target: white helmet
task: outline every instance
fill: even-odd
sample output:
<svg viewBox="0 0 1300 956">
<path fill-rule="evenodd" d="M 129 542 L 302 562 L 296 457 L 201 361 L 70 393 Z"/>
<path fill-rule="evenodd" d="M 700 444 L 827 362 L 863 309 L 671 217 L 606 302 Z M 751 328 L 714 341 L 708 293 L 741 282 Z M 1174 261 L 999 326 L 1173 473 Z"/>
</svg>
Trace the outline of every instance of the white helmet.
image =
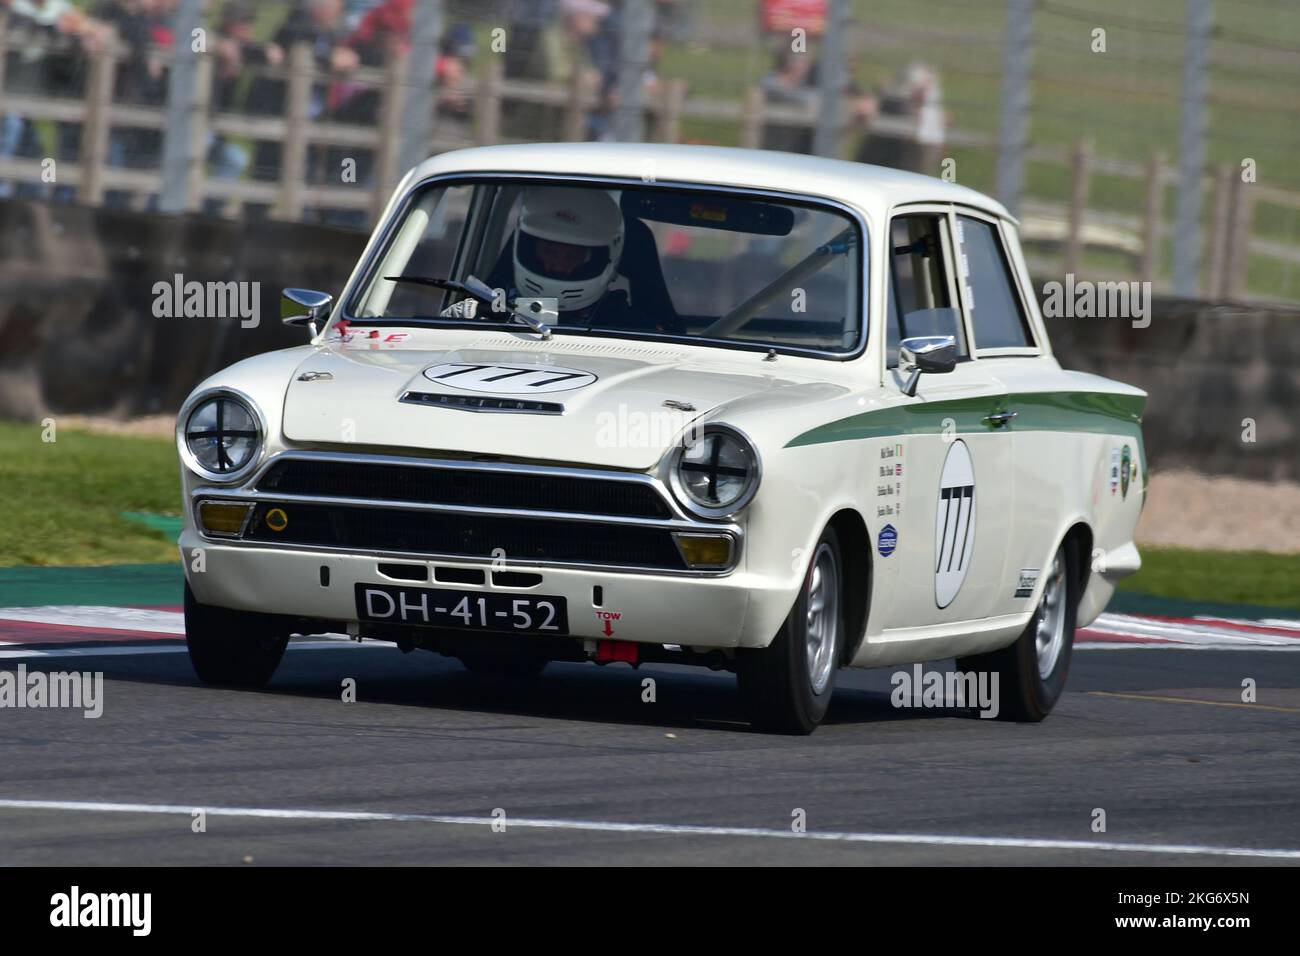
<svg viewBox="0 0 1300 956">
<path fill-rule="evenodd" d="M 606 191 L 593 188 L 535 187 L 525 192 L 515 233 L 513 254 L 515 285 L 524 296 L 556 298 L 561 311 L 579 310 L 594 304 L 605 292 L 614 278 L 623 248 L 624 224 L 619 205 Z"/>
</svg>

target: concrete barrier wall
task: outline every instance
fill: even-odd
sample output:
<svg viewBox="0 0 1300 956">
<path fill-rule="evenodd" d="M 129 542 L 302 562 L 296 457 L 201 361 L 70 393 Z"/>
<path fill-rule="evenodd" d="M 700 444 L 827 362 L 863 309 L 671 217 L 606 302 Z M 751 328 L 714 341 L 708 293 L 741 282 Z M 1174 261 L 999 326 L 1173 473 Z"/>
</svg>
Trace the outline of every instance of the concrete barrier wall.
<svg viewBox="0 0 1300 956">
<path fill-rule="evenodd" d="M 362 234 L 283 222 L 247 223 L 19 201 L 0 201 L 0 416 L 30 420 L 71 413 L 124 417 L 174 411 L 195 383 L 217 369 L 248 355 L 303 343 L 304 331 L 283 327 L 278 320 L 279 291 L 288 285 L 338 292 L 366 241 Z M 1062 364 L 1135 384 L 1150 392 L 1145 429 L 1149 457 L 1155 468 L 1187 467 L 1210 473 L 1267 479 L 1300 479 L 1300 312 L 1262 307 L 1231 307 L 1176 300 L 1155 300 L 1150 327 L 1136 330 L 1127 319 L 1049 319 L 1054 346 Z M 180 273 L 187 281 L 260 282 L 260 324 L 243 329 L 239 318 L 159 318 L 154 315 L 155 285 Z M 1255 442 L 1243 441 L 1244 418 L 1254 421 Z"/>
<path fill-rule="evenodd" d="M 279 294 L 284 285 L 338 291 L 367 238 L 359 233 L 280 222 L 244 223 L 201 217 L 174 217 L 38 202 L 0 200 L 0 415 L 28 420 L 68 412 L 123 417 L 173 411 L 201 378 L 242 357 L 303 343 L 307 332 L 283 326 L 279 320 Z M 192 282 L 260 282 L 258 327 L 244 329 L 239 318 L 161 318 L 154 316 L 155 283 L 172 281 L 177 273 Z"/>
<path fill-rule="evenodd" d="M 1132 383 L 1149 393 L 1143 428 L 1149 458 L 1154 468 L 1188 468 L 1207 473 L 1269 480 L 1300 479 L 1300 311 L 1286 308 L 1222 305 L 1158 298 L 1153 302 L 1150 327 L 1134 329 L 1130 320 L 1114 318 L 1060 318 L 1048 320 L 1049 333 L 1061 365 Z M 1253 441 L 1246 440 L 1248 427 L 1253 421 Z"/>
</svg>

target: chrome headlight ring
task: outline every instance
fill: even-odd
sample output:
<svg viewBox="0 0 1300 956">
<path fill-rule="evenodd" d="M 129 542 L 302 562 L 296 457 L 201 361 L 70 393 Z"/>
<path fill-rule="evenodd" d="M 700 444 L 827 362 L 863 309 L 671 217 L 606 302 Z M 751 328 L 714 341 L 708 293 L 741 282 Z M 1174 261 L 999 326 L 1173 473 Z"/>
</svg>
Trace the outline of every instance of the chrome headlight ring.
<svg viewBox="0 0 1300 956">
<path fill-rule="evenodd" d="M 744 509 L 755 496 L 761 480 L 761 460 L 754 444 L 745 433 L 732 426 L 720 422 L 690 427 L 667 461 L 667 482 L 679 504 L 689 513 L 702 518 L 717 520 L 732 518 Z"/>
<path fill-rule="evenodd" d="M 198 394 L 185 404 L 177 418 L 177 448 L 182 461 L 190 471 L 208 481 L 219 483 L 235 482 L 249 474 L 258 464 L 265 446 L 266 424 L 260 409 L 250 397 L 236 389 L 216 388 Z"/>
</svg>

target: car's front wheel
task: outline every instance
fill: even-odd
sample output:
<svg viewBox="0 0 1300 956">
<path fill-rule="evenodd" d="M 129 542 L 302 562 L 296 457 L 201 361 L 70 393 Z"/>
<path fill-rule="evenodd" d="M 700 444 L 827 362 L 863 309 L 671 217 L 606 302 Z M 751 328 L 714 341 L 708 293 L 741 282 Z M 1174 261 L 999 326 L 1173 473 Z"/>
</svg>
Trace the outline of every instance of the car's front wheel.
<svg viewBox="0 0 1300 956">
<path fill-rule="evenodd" d="M 1081 583 L 1077 554 L 1067 542 L 1058 550 L 1048 571 L 1039 603 L 1026 628 L 1014 644 L 996 651 L 957 659 L 958 671 L 988 672 L 998 674 L 999 719 L 1027 722 L 1040 722 L 1050 713 L 1063 692 L 1070 666 Z"/>
<path fill-rule="evenodd" d="M 261 686 L 268 682 L 274 673 L 286 649 L 289 637 L 286 629 L 271 615 L 215 607 L 199 603 L 186 582 L 184 594 L 184 612 L 187 646 L 192 664 L 198 677 L 206 683 L 240 686 Z"/>
<path fill-rule="evenodd" d="M 774 641 L 764 649 L 741 649 L 736 656 L 739 691 L 752 725 L 757 729 L 788 734 L 810 734 L 826 715 L 833 690 L 835 674 L 843 652 L 844 626 L 841 555 L 835 530 L 827 528 L 819 540 L 798 598 Z"/>
</svg>

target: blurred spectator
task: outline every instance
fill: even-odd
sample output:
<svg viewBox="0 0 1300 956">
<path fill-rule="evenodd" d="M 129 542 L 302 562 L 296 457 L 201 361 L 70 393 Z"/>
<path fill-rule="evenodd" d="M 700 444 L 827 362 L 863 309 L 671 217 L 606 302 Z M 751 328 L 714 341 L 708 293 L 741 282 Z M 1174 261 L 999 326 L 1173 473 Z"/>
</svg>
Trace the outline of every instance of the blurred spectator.
<svg viewBox="0 0 1300 956">
<path fill-rule="evenodd" d="M 560 18 L 560 0 L 509 0 L 506 18 L 506 38 L 507 46 L 504 70 L 506 78 L 517 79 L 546 80 L 552 78 L 558 67 L 555 59 L 564 55 L 555 42 L 555 27 Z"/>
<path fill-rule="evenodd" d="M 112 29 L 118 40 L 125 48 L 125 58 L 119 62 L 115 75 L 114 100 L 133 105 L 161 105 L 166 102 L 167 84 L 166 57 L 173 40 L 171 25 L 175 4 L 156 0 L 106 0 L 93 7 L 95 17 Z M 113 126 L 109 135 L 107 163 L 110 167 L 151 168 L 161 164 L 162 130 Z M 107 190 L 104 205 L 121 206 L 129 203 L 132 193 L 122 190 Z"/>
<path fill-rule="evenodd" d="M 695 0 L 655 0 L 655 24 L 656 34 L 676 44 L 689 42 L 694 33 L 694 21 L 696 10 Z"/>
<path fill-rule="evenodd" d="M 310 48 L 317 69 L 343 75 L 356 68 L 360 61 L 355 51 L 345 46 L 344 0 L 298 0 L 263 51 L 263 56 L 271 66 L 288 62 L 291 49 L 303 43 Z M 247 105 L 250 112 L 282 116 L 286 108 L 287 87 L 284 79 L 260 76 L 254 79 L 248 94 Z M 259 141 L 254 149 L 253 176 L 259 179 L 279 179 L 282 146 L 275 142 Z M 313 86 L 308 106 L 308 118 L 321 120 L 329 112 L 332 94 L 329 87 L 319 84 Z M 319 165 L 320 150 L 313 148 L 309 156 L 309 165 Z"/>
<path fill-rule="evenodd" d="M 811 53 L 791 50 L 787 45 L 778 50 L 773 69 L 760 80 L 766 102 L 775 105 L 799 107 L 804 114 L 816 113 L 820 102 L 816 64 Z M 762 148 L 801 153 L 812 153 L 814 140 L 813 127 L 783 125 L 769 122 L 763 125 Z"/>
<path fill-rule="evenodd" d="M 472 61 L 476 47 L 473 31 L 467 24 L 455 24 L 447 32 L 440 44 L 436 67 L 438 106 L 440 114 L 465 119 L 469 117 L 472 105 L 467 88 L 471 75 Z"/>
<path fill-rule="evenodd" d="M 344 18 L 346 27 L 349 32 L 356 29 L 366 14 L 381 4 L 383 0 L 347 0 Z"/>
<path fill-rule="evenodd" d="M 592 140 L 607 140 L 612 135 L 613 115 L 618 103 L 618 86 L 620 63 L 620 39 L 622 31 L 622 11 L 597 0 L 565 0 L 562 4 L 566 17 L 566 22 L 571 48 L 584 50 L 589 60 L 589 67 L 597 76 L 597 103 L 588 120 L 588 138 Z M 585 68 L 579 59 L 573 66 L 574 70 Z"/>
<path fill-rule="evenodd" d="M 84 94 L 85 51 L 102 42 L 103 28 L 67 0 L 9 0 L 2 5 L 8 12 L 8 29 L 12 35 L 11 49 L 17 49 L 16 68 L 10 80 L 10 86 L 57 96 L 80 96 Z M 50 148 L 39 143 L 38 131 L 30 121 L 16 114 L 5 114 L 0 120 L 0 156 L 37 158 L 51 154 Z M 75 160 L 78 154 L 80 130 L 79 124 L 61 121 L 56 124 L 53 155 L 56 159 Z M 18 188 L 19 195 L 40 195 L 44 187 L 28 184 Z M 69 186 L 55 186 L 55 198 L 70 199 L 74 193 Z M 13 183 L 0 184 L 0 196 L 14 193 Z"/>
<path fill-rule="evenodd" d="M 901 69 L 888 84 L 879 99 L 879 115 L 907 120 L 910 132 L 902 136 L 891 132 L 871 133 L 858 150 L 859 161 L 937 175 L 944 145 L 948 118 L 943 108 L 939 80 L 934 70 L 921 62 L 913 62 Z"/>
</svg>

